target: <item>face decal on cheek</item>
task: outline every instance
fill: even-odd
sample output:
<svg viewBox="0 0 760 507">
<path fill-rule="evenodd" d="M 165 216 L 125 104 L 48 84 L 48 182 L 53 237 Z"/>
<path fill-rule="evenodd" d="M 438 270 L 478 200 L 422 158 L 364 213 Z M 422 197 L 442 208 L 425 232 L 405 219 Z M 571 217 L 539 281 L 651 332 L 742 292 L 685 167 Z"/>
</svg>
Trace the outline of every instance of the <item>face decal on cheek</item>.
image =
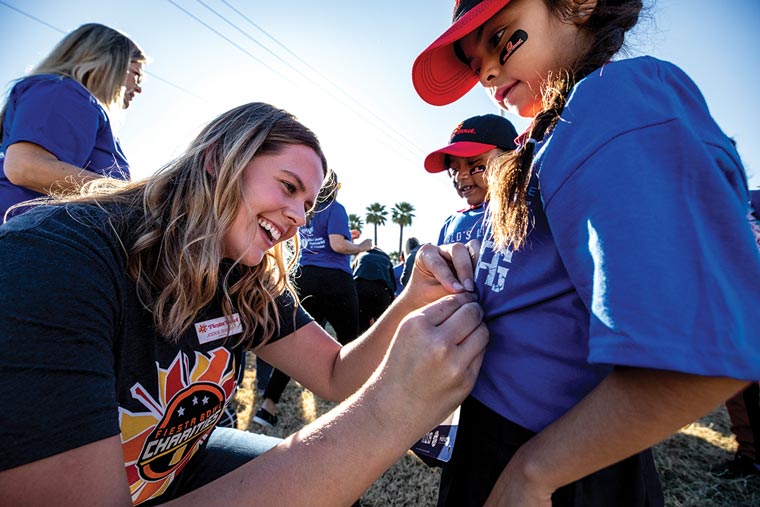
<svg viewBox="0 0 760 507">
<path fill-rule="evenodd" d="M 525 31 L 517 29 L 509 39 L 506 44 L 500 55 L 500 64 L 503 66 L 505 63 L 519 47 L 521 47 L 528 38 L 528 35 Z"/>
</svg>

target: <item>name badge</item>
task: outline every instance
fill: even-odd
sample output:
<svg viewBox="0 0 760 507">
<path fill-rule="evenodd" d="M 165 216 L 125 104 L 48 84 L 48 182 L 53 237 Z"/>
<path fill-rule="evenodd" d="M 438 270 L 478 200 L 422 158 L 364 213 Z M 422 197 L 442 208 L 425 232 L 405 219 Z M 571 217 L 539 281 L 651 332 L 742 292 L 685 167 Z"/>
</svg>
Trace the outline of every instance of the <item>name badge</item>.
<svg viewBox="0 0 760 507">
<path fill-rule="evenodd" d="M 230 336 L 242 332 L 242 325 L 239 316 L 236 312 L 229 319 L 225 316 L 201 322 L 195 323 L 195 328 L 197 335 L 200 344 L 204 344 Z"/>
<path fill-rule="evenodd" d="M 460 412 L 461 407 L 457 407 L 448 417 L 435 428 L 426 434 L 412 446 L 412 450 L 417 454 L 443 462 L 448 462 L 452 454 L 458 428 Z"/>
</svg>

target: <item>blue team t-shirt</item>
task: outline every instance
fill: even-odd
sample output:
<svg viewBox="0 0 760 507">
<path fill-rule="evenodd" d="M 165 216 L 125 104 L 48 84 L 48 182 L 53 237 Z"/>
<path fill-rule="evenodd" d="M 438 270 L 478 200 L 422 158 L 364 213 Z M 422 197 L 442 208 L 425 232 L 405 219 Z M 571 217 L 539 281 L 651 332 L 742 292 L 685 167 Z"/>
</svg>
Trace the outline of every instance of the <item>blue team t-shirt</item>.
<svg viewBox="0 0 760 507">
<path fill-rule="evenodd" d="M 395 284 L 396 288 L 394 294 L 396 297 L 400 294 L 404 287 L 401 281 L 401 277 L 403 273 L 404 267 L 404 263 L 401 263 L 394 265 L 393 270 L 395 280 Z"/>
<path fill-rule="evenodd" d="M 350 264 L 350 256 L 336 252 L 330 247 L 329 234 L 338 234 L 350 240 L 351 236 L 347 213 L 343 205 L 333 200 L 328 206 L 317 210 L 309 224 L 299 228 L 299 237 L 301 249 L 301 255 L 299 263 L 302 266 L 313 266 L 332 269 L 338 269 L 352 275 Z"/>
<path fill-rule="evenodd" d="M 16 83 L 9 95 L 7 108 L 3 123 L 2 151 L 0 155 L 0 216 L 4 215 L 8 207 L 23 201 L 39 197 L 43 194 L 15 185 L 8 180 L 4 171 L 4 155 L 7 147 L 17 142 L 29 142 L 40 146 L 62 161 L 101 175 L 128 181 L 130 175 L 127 161 L 118 140 L 114 135 L 108 115 L 95 97 L 76 80 L 61 76 L 44 74 L 28 77 Z"/>
<path fill-rule="evenodd" d="M 491 338 L 473 395 L 501 415 L 536 432 L 560 417 L 603 380 L 616 364 L 751 380 L 760 378 L 760 283 L 760 258 L 746 216 L 749 197 L 745 172 L 734 146 L 713 120 L 696 85 L 676 66 L 646 56 L 608 64 L 577 84 L 552 135 L 539 146 L 528 192 L 533 221 L 525 246 L 518 251 L 495 251 L 491 240 L 485 240 L 476 268 L 476 284 Z"/>
<path fill-rule="evenodd" d="M 454 243 L 466 243 L 473 239 L 482 240 L 484 231 L 484 220 L 487 208 L 487 203 L 483 203 L 460 211 L 448 217 L 444 223 L 439 234 L 438 245 L 442 245 Z"/>
</svg>

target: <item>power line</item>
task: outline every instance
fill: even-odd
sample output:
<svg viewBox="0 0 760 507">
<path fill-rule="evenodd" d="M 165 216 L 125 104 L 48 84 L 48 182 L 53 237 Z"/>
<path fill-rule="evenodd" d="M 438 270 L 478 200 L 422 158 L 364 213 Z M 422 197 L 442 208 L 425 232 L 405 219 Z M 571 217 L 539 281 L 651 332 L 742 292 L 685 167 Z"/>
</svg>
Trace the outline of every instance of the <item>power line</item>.
<svg viewBox="0 0 760 507">
<path fill-rule="evenodd" d="M 396 138 L 391 136 L 379 126 L 374 124 L 360 113 L 336 96 L 329 90 L 325 90 L 324 86 L 318 83 L 278 55 L 244 30 L 201 0 L 195 0 L 237 31 L 293 70 L 319 86 L 337 100 L 344 104 L 373 127 L 377 129 L 395 142 Z M 302 59 L 296 54 L 233 6 L 227 0 L 221 0 L 224 4 L 254 27 L 266 35 L 270 39 L 304 65 L 356 103 L 360 103 L 337 85 L 324 76 L 307 62 Z M 420 167 L 420 159 L 424 157 L 423 151 L 412 143 L 407 140 L 405 136 L 390 127 L 401 138 L 408 142 L 420 153 L 414 153 L 408 147 L 396 144 L 392 146 L 379 139 L 385 145 L 404 158 L 414 167 Z M 255 60 L 260 62 L 260 59 L 255 57 L 225 36 L 195 16 L 189 14 L 185 9 L 179 8 L 203 25 L 211 30 Z M 438 178 L 433 178 L 434 183 L 442 187 L 450 188 L 447 181 L 443 181 Z M 417 158 L 409 159 L 406 153 L 401 153 L 396 147 L 397 145 L 412 153 Z M 168 0 L 173 4 L 178 7 L 174 1 Z M 281 78 L 283 76 L 277 73 Z M 376 115 L 368 110 L 371 114 Z"/>
<path fill-rule="evenodd" d="M 287 81 L 287 78 L 278 71 L 266 63 L 232 40 L 193 14 L 178 4 L 173 0 L 168 0 L 168 2 L 208 29 L 235 47 L 251 58 L 258 62 L 265 67 L 280 77 Z"/>
<path fill-rule="evenodd" d="M 422 155 L 422 151 L 399 132 L 366 107 L 362 106 L 367 112 L 379 121 L 388 129 L 393 132 L 395 136 L 390 135 L 387 131 L 370 119 L 344 100 L 288 62 L 250 35 L 244 30 L 209 6 L 201 0 L 196 0 L 217 16 L 293 70 L 321 88 L 373 127 L 391 139 L 393 145 L 384 144 L 395 151 L 400 155 L 405 156 L 396 148 L 404 148 L 416 158 L 408 160 L 415 166 L 419 165 L 419 159 Z M 345 97 L 357 104 L 362 105 L 339 86 L 323 75 L 312 66 L 299 57 L 282 43 L 225 0 L 221 0 L 237 14 L 268 37 L 289 54 L 336 89 Z M 274 73 L 288 83 L 289 79 L 280 72 L 237 43 L 172 0 L 168 0 L 171 4 L 233 46 Z M 3 0 L 0 0 L 0 4 L 36 22 L 64 35 L 68 32 Z M 207 99 L 181 86 L 146 69 L 145 74 L 203 102 L 210 103 Z M 413 149 L 399 143 L 399 139 L 406 141 Z"/>
<path fill-rule="evenodd" d="M 419 157 L 423 155 L 424 151 L 407 139 L 403 134 L 396 130 L 393 126 L 389 124 L 381 117 L 376 114 L 353 97 L 341 87 L 325 76 L 311 65 L 300 57 L 277 39 L 226 0 L 220 0 L 242 18 L 261 32 L 283 49 L 302 64 L 338 90 L 344 95 L 364 109 L 389 129 L 395 133 L 418 152 L 413 154 Z"/>
<path fill-rule="evenodd" d="M 298 70 L 294 68 L 286 62 L 275 53 L 263 44 L 261 43 L 239 27 L 234 23 L 222 15 L 217 11 L 201 0 L 195 0 L 218 17 L 234 28 L 243 35 L 273 56 L 282 62 L 287 64 L 290 68 L 297 71 Z"/>
<path fill-rule="evenodd" d="M 0 4 L 4 5 L 9 8 L 31 19 L 52 29 L 62 34 L 66 34 L 67 32 L 34 16 L 12 5 L 11 5 L 4 1 L 0 1 Z"/>
<path fill-rule="evenodd" d="M 320 83 L 316 81 L 288 62 L 265 46 L 237 25 L 201 0 L 196 1 L 203 6 L 247 38 L 264 49 L 278 60 L 300 75 L 319 87 L 330 95 L 339 102 L 344 105 L 377 130 L 391 139 L 394 144 L 392 145 L 385 143 L 388 147 L 400 155 L 406 156 L 396 148 L 404 148 L 416 158 L 408 160 L 415 166 L 419 165 L 419 159 L 421 156 L 421 149 L 418 154 L 408 147 L 398 143 L 398 138 L 390 135 L 389 133 L 340 97 L 336 96 L 331 90 L 327 89 Z M 255 57 L 215 29 L 211 28 L 209 25 L 179 6 L 172 0 L 167 0 L 171 3 L 200 23 L 208 28 L 228 42 L 256 60 L 260 62 L 261 60 Z M 287 51 L 292 54 L 293 53 L 271 36 L 266 34 Z M 396 132 L 397 135 L 406 140 L 404 136 L 400 133 Z M 341 92 L 339 87 L 333 83 L 330 83 Z M 344 95 L 351 98 L 347 93 L 343 91 Z M 353 101 L 359 103 L 354 98 Z M 235 12 L 239 11 L 233 8 Z M 254 22 L 254 26 L 258 27 Z M 284 78 L 281 74 L 277 74 Z"/>
<path fill-rule="evenodd" d="M 145 73 L 153 78 L 158 80 L 193 97 L 209 105 L 210 101 L 209 100 L 190 91 L 181 86 L 174 83 L 165 79 L 146 69 Z"/>
</svg>

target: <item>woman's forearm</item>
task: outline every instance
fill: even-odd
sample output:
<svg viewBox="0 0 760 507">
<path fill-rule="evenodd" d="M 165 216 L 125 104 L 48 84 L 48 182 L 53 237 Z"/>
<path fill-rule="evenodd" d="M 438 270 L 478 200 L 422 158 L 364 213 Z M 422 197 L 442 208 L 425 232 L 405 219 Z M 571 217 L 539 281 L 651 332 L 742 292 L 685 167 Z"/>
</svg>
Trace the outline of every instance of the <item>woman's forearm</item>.
<svg viewBox="0 0 760 507">
<path fill-rule="evenodd" d="M 360 337 L 343 347 L 333 370 L 333 385 L 345 387 L 339 399 L 351 394 L 362 385 L 382 361 L 399 326 L 404 318 L 412 312 L 423 306 L 422 302 L 416 301 L 412 297 L 407 297 L 402 293 L 373 325 Z M 468 293 L 463 293 L 453 297 L 457 300 L 452 302 L 452 306 L 461 306 L 464 302 L 474 301 L 474 296 Z M 400 332 L 399 339 L 407 339 L 404 332 Z"/>
<path fill-rule="evenodd" d="M 415 312 L 401 327 L 409 332 L 407 339 L 395 341 L 368 381 L 334 409 L 290 437 L 270 451 L 200 489 L 179 498 L 168 505 L 185 506 L 206 505 L 247 506 L 272 504 L 322 506 L 350 505 L 427 430 L 441 420 L 462 401 L 474 384 L 482 359 L 488 336 L 479 307 L 473 303 L 459 305 L 450 300 L 435 302 L 422 312 Z M 470 329 L 465 338 L 460 337 L 461 329 Z"/>
<path fill-rule="evenodd" d="M 331 248 L 338 253 L 348 255 L 355 255 L 369 250 L 372 246 L 371 240 L 366 240 L 359 243 L 354 243 L 343 236 L 339 234 L 329 234 L 328 240 Z"/>
<path fill-rule="evenodd" d="M 59 160 L 51 153 L 36 144 L 25 142 L 11 144 L 6 151 L 4 170 L 7 178 L 12 183 L 40 193 L 49 194 L 65 193 L 78 190 L 87 181 L 103 177 L 98 174 L 75 166 Z"/>
</svg>

